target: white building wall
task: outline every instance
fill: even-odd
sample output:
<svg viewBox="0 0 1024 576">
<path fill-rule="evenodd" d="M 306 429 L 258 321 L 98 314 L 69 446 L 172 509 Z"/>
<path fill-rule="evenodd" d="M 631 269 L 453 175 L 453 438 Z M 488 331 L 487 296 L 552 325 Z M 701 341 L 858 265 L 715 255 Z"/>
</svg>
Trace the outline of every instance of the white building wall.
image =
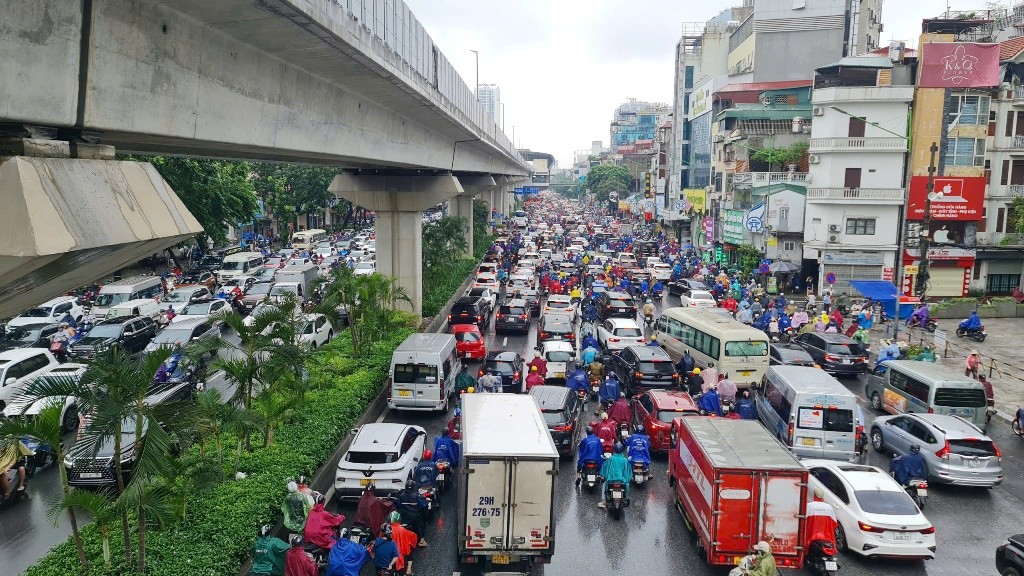
<svg viewBox="0 0 1024 576">
<path fill-rule="evenodd" d="M 866 248 L 883 248 L 894 250 L 897 244 L 899 224 L 899 210 L 892 206 L 864 203 L 839 204 L 814 202 L 807 202 L 805 210 L 804 241 L 805 245 L 830 250 L 858 250 Z M 850 218 L 876 218 L 875 235 L 846 234 L 846 221 Z M 838 226 L 838 232 L 830 232 L 830 226 Z M 837 236 L 837 243 L 829 242 L 831 236 Z"/>
</svg>

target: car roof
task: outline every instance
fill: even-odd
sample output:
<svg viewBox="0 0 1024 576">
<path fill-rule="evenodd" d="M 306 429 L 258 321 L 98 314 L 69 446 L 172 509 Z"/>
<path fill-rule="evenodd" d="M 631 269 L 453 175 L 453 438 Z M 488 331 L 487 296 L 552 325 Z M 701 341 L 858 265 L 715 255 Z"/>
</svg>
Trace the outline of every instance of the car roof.
<svg viewBox="0 0 1024 576">
<path fill-rule="evenodd" d="M 815 333 L 819 336 L 823 338 L 826 342 L 833 343 L 845 343 L 859 342 L 852 339 L 852 338 L 840 333 Z"/>
<path fill-rule="evenodd" d="M 402 441 L 406 431 L 411 425 L 399 423 L 369 423 L 362 426 L 353 440 L 349 450 L 365 451 L 363 452 L 375 451 L 382 452 L 397 448 Z"/>
<path fill-rule="evenodd" d="M 0 352 L 0 366 L 12 361 L 17 361 L 46 352 L 43 348 L 21 348 L 19 349 L 14 349 L 2 352 Z"/>
<path fill-rule="evenodd" d="M 65 303 L 68 301 L 74 301 L 78 299 L 73 296 L 59 296 L 35 306 L 34 308 L 53 307 L 57 305 Z"/>
<path fill-rule="evenodd" d="M 451 327 L 453 333 L 469 332 L 480 333 L 480 330 L 477 324 L 456 324 Z"/>
<path fill-rule="evenodd" d="M 560 410 L 565 407 L 565 401 L 569 391 L 565 386 L 537 385 L 530 388 L 529 394 L 535 401 L 540 409 Z"/>
<path fill-rule="evenodd" d="M 979 437 L 989 438 L 981 431 L 977 427 L 958 416 L 938 414 L 916 413 L 908 413 L 907 415 L 925 422 L 938 429 L 946 436 L 958 437 L 962 436 Z"/>
<path fill-rule="evenodd" d="M 173 329 L 191 329 L 202 323 L 211 321 L 206 317 L 195 316 L 197 317 L 190 317 L 171 324 L 166 328 Z"/>
<path fill-rule="evenodd" d="M 548 296 L 547 300 L 550 302 L 553 300 L 556 301 L 571 301 L 571 297 L 569 295 L 557 294 L 553 294 Z"/>
<path fill-rule="evenodd" d="M 645 360 L 666 360 L 671 361 L 671 356 L 665 350 L 660 347 L 652 346 L 644 346 L 635 345 L 627 347 L 642 361 Z"/>
<path fill-rule="evenodd" d="M 562 349 L 573 350 L 574 346 L 570 342 L 563 340 L 548 340 L 541 345 L 543 349 Z"/>
<path fill-rule="evenodd" d="M 463 296 L 456 301 L 454 305 L 457 306 L 473 305 L 480 301 L 481 298 L 478 296 Z"/>
<path fill-rule="evenodd" d="M 505 351 L 494 351 L 488 352 L 486 359 L 488 361 L 494 360 L 497 361 L 514 361 L 520 359 L 517 352 L 504 350 Z"/>
<path fill-rule="evenodd" d="M 603 293 L 609 298 L 612 299 L 631 299 L 630 295 L 626 293 L 618 291 L 607 291 Z"/>
<path fill-rule="evenodd" d="M 639 327 L 639 325 L 634 319 L 626 318 L 609 318 L 605 321 L 610 323 L 615 327 Z"/>
<path fill-rule="evenodd" d="M 522 307 L 526 306 L 527 302 L 525 299 L 518 298 L 514 298 L 508 300 L 500 306 L 503 308 L 510 307 Z"/>
<path fill-rule="evenodd" d="M 890 475 L 878 468 L 870 465 L 839 462 L 834 460 L 814 459 L 805 459 L 801 461 L 807 468 L 816 467 L 827 467 L 843 476 L 848 484 L 856 491 L 864 490 L 869 491 L 881 490 L 897 492 L 903 490 Z"/>
<path fill-rule="evenodd" d="M 647 393 L 659 409 L 687 409 L 698 410 L 696 403 L 688 393 L 680 390 L 673 390 L 651 389 Z"/>
<path fill-rule="evenodd" d="M 106 318 L 96 323 L 97 326 L 104 325 L 119 324 L 123 324 L 131 320 L 133 320 L 143 317 L 139 315 L 125 315 L 123 316 L 118 316 L 110 318 Z"/>
</svg>

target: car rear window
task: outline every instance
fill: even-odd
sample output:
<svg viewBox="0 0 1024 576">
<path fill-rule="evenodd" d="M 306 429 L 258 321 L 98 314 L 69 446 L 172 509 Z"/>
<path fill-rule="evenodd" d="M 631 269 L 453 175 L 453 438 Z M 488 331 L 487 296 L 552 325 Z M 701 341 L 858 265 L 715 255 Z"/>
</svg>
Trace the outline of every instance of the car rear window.
<svg viewBox="0 0 1024 576">
<path fill-rule="evenodd" d="M 614 331 L 614 335 L 622 337 L 638 337 L 642 335 L 642 331 L 638 328 L 616 328 Z"/>
<path fill-rule="evenodd" d="M 397 454 L 392 452 L 373 452 L 351 451 L 345 456 L 348 462 L 359 464 L 385 464 L 397 461 Z"/>
<path fill-rule="evenodd" d="M 477 333 L 473 332 L 456 332 L 455 335 L 456 340 L 462 342 L 476 342 L 481 340 L 481 335 Z"/>
<path fill-rule="evenodd" d="M 802 429 L 820 430 L 832 432 L 852 432 L 854 428 L 854 416 L 852 410 L 842 409 L 831 409 L 823 408 L 801 407 L 798 412 L 797 426 Z"/>
<path fill-rule="evenodd" d="M 490 361 L 486 363 L 486 372 L 496 372 L 502 375 L 514 375 L 514 370 L 513 366 L 510 362 L 498 361 Z"/>
<path fill-rule="evenodd" d="M 546 360 L 552 362 L 569 362 L 572 358 L 572 353 L 567 351 L 551 351 L 546 354 Z"/>
<path fill-rule="evenodd" d="M 978 388 L 967 388 L 941 387 L 936 389 L 934 399 L 934 404 L 938 406 L 959 407 L 974 407 L 978 408 L 987 406 L 987 400 L 984 389 Z"/>
<path fill-rule="evenodd" d="M 985 457 L 996 456 L 996 451 L 993 442 L 989 440 L 975 439 L 948 439 L 949 448 L 951 453 L 962 456 L 977 457 Z"/>
<path fill-rule="evenodd" d="M 640 371 L 647 373 L 670 374 L 674 373 L 674 365 L 669 361 L 649 361 L 649 362 L 640 362 Z"/>
<path fill-rule="evenodd" d="M 563 424 L 568 420 L 565 412 L 560 410 L 554 411 L 546 410 L 542 412 L 545 422 L 549 426 L 555 426 Z"/>
<path fill-rule="evenodd" d="M 864 349 L 862 344 L 855 342 L 849 343 L 828 343 L 828 353 L 833 354 L 853 355 L 860 356 L 865 355 Z"/>
<path fill-rule="evenodd" d="M 768 354 L 768 343 L 765 341 L 734 341 L 725 343 L 725 356 L 764 356 Z"/>
<path fill-rule="evenodd" d="M 633 307 L 634 303 L 630 300 L 610 299 L 609 302 L 609 306 L 616 308 L 624 308 Z"/>
<path fill-rule="evenodd" d="M 657 414 L 658 420 L 664 423 L 672 423 L 674 419 L 678 417 L 699 416 L 699 412 L 697 412 L 686 410 L 660 410 Z"/>
<path fill-rule="evenodd" d="M 394 368 L 394 373 L 393 380 L 397 383 L 437 383 L 437 365 L 408 364 L 396 364 Z"/>
<path fill-rule="evenodd" d="M 451 313 L 456 316 L 460 315 L 464 315 L 475 316 L 477 313 L 476 307 L 473 305 L 457 305 L 452 307 Z"/>
<path fill-rule="evenodd" d="M 919 510 L 911 498 L 904 491 L 872 490 L 859 490 L 854 492 L 856 499 L 864 512 L 875 514 L 906 516 L 919 514 Z"/>
<path fill-rule="evenodd" d="M 527 313 L 524 307 L 513 307 L 505 306 L 500 310 L 501 314 L 512 315 L 523 315 Z"/>
</svg>

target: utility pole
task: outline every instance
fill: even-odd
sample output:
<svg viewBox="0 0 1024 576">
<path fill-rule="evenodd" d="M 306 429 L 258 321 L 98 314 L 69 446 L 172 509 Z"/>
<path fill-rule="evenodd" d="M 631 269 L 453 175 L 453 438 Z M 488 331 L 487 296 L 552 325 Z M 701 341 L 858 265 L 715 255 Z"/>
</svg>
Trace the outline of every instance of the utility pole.
<svg viewBox="0 0 1024 576">
<path fill-rule="evenodd" d="M 476 72 L 475 77 L 476 75 L 475 84 L 476 84 L 475 97 L 479 103 L 479 52 L 476 50 L 470 50 L 475 56 Z"/>
<path fill-rule="evenodd" d="M 937 170 L 936 157 L 938 146 L 934 141 L 929 148 L 930 156 L 928 171 L 927 192 L 924 217 L 921 232 L 919 236 L 919 249 L 920 259 L 919 268 L 915 283 L 915 291 L 923 301 L 926 296 L 930 276 L 928 254 L 930 241 L 929 237 L 931 233 L 931 203 L 934 193 L 934 181 Z"/>
</svg>

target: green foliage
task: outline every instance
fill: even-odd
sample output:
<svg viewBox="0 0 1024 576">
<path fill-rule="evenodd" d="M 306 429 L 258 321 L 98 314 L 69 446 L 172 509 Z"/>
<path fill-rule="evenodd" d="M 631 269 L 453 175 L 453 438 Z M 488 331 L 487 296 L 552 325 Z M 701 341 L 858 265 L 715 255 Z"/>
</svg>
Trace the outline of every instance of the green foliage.
<svg viewBox="0 0 1024 576">
<path fill-rule="evenodd" d="M 297 216 L 321 210 L 335 197 L 328 191 L 328 187 L 337 173 L 336 169 L 327 167 L 285 164 L 254 163 L 252 167 L 254 187 L 258 196 L 265 199 L 268 208 L 279 220 L 283 226 L 289 223 L 295 224 Z M 347 211 L 348 203 L 343 201 L 339 206 L 339 211 Z"/>
<path fill-rule="evenodd" d="M 240 468 L 249 475 L 243 480 L 226 482 L 189 492 L 186 519 L 175 524 L 147 532 L 147 574 L 158 576 L 179 576 L 183 574 L 210 576 L 234 574 L 250 553 L 257 526 L 278 519 L 286 479 L 312 470 L 327 459 L 334 447 L 355 423 L 382 386 L 393 350 L 412 330 L 403 328 L 391 333 L 387 339 L 369 345 L 365 353 L 354 355 L 349 338 L 337 338 L 309 359 L 309 376 L 312 390 L 307 393 L 307 401 L 296 408 L 294 417 L 278 429 L 273 446 L 257 447 L 241 456 Z M 91 560 L 88 572 L 78 569 L 74 545 L 70 540 L 59 545 L 27 572 L 28 576 L 97 576 L 104 574 L 133 572 L 125 563 L 119 533 L 111 532 L 111 570 L 103 570 L 103 539 L 96 523 L 82 529 L 86 555 Z M 198 458 L 198 449 L 192 449 L 185 458 Z M 340 365 L 344 372 L 335 371 Z"/>
<path fill-rule="evenodd" d="M 167 156 L 128 158 L 152 163 L 204 229 L 206 234 L 216 242 L 225 242 L 227 227 L 250 221 L 259 209 L 258 200 L 250 175 L 250 163 Z"/>
<path fill-rule="evenodd" d="M 1014 199 L 1009 208 L 1008 223 L 1017 234 L 1024 234 L 1024 197 L 1018 197 Z M 1021 243 L 1018 239 L 1016 243 Z"/>
<path fill-rule="evenodd" d="M 596 196 L 598 201 L 608 201 L 610 191 L 620 192 L 620 196 L 624 196 L 631 186 L 633 178 L 627 167 L 610 164 L 601 164 L 590 168 L 585 180 L 585 186 Z"/>
<path fill-rule="evenodd" d="M 804 142 L 799 142 L 790 146 L 781 148 L 767 147 L 754 151 L 751 157 L 755 161 L 767 163 L 770 171 L 773 165 L 781 165 L 797 163 L 807 154 L 809 147 L 808 143 Z"/>
<path fill-rule="evenodd" d="M 737 251 L 740 269 L 745 273 L 748 273 L 752 270 L 757 269 L 762 258 L 760 252 L 754 247 L 750 245 L 740 245 Z"/>
<path fill-rule="evenodd" d="M 476 267 L 478 261 L 470 259 L 449 260 L 423 272 L 423 289 L 422 312 L 424 317 L 433 316 L 440 312 L 446 303 Z"/>
<path fill-rule="evenodd" d="M 453 255 L 460 255 L 465 253 L 468 248 L 465 237 L 468 226 L 465 218 L 448 216 L 440 219 L 436 222 L 424 225 L 422 229 L 422 252 L 423 266 L 425 270 L 432 269 L 444 261 L 452 259 Z"/>
</svg>

